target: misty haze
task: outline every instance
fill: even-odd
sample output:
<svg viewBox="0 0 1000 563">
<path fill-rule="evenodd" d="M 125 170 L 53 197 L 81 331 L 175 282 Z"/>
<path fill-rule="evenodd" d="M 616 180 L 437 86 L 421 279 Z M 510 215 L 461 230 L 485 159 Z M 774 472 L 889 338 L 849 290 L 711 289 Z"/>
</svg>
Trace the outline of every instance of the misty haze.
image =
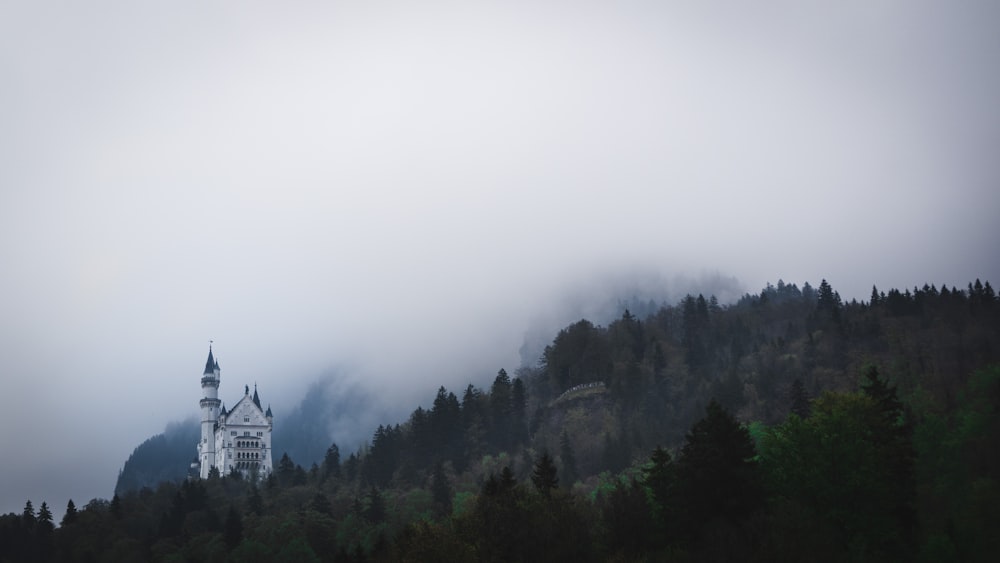
<svg viewBox="0 0 1000 563">
<path fill-rule="evenodd" d="M 996 459 L 1000 310 L 992 283 L 999 281 L 1000 5 L 926 0 L 808 6 L 780 0 L 741 5 L 711 0 L 691 6 L 645 2 L 314 2 L 140 5 L 112 0 L 96 6 L 15 0 L 0 6 L 0 368 L 4 388 L 0 445 L 7 453 L 0 490 L 0 560 L 168 559 L 453 560 L 867 559 L 992 560 L 1000 466 Z M 836 479 L 818 482 L 810 467 L 847 476 L 835 459 L 853 460 L 870 480 L 852 490 Z M 807 446 L 830 428 L 846 428 L 834 459 Z M 726 470 L 707 469 L 699 447 L 726 452 Z M 492 517 L 525 525 L 501 530 Z M 711 473 L 726 485 L 697 481 Z"/>
</svg>

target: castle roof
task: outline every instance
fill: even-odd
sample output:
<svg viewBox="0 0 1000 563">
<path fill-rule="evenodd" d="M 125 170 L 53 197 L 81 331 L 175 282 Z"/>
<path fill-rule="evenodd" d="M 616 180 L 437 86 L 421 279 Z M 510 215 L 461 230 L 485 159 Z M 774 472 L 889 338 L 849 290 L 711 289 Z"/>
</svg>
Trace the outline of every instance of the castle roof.
<svg viewBox="0 0 1000 563">
<path fill-rule="evenodd" d="M 254 392 L 253 399 L 252 399 L 254 403 L 258 408 L 258 409 L 262 409 L 261 403 L 259 397 L 257 390 L 256 383 Z"/>
<path fill-rule="evenodd" d="M 273 417 L 271 409 L 269 405 L 266 411 L 265 416 L 268 417 Z"/>
<path fill-rule="evenodd" d="M 212 374 L 217 369 L 219 369 L 218 364 L 213 355 L 212 349 L 210 345 L 210 349 L 205 369 L 204 374 Z"/>
</svg>

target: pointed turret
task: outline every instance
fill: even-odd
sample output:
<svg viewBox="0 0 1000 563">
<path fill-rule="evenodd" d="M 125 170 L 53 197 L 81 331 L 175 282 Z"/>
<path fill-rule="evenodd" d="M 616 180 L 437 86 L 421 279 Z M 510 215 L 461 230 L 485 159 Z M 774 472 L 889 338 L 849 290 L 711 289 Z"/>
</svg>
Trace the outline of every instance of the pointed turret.
<svg viewBox="0 0 1000 563">
<path fill-rule="evenodd" d="M 210 349 L 205 369 L 204 374 L 213 374 L 218 368 L 218 364 L 213 355 L 212 349 L 210 345 Z"/>
<path fill-rule="evenodd" d="M 255 384 L 254 394 L 252 399 L 254 403 L 258 408 L 258 409 L 262 408 L 261 404 L 257 390 L 256 383 Z"/>
<path fill-rule="evenodd" d="M 270 404 L 267 408 L 265 415 L 268 419 L 273 418 L 272 412 L 270 406 Z"/>
<path fill-rule="evenodd" d="M 200 469 L 199 473 L 201 478 L 207 478 L 208 472 L 214 464 L 216 453 L 215 431 L 219 421 L 221 402 L 218 398 L 218 389 L 220 382 L 220 371 L 211 346 L 209 352 L 201 382 L 203 397 L 199 403 L 202 412 L 201 423 L 201 440 L 198 446 L 199 463 Z"/>
</svg>

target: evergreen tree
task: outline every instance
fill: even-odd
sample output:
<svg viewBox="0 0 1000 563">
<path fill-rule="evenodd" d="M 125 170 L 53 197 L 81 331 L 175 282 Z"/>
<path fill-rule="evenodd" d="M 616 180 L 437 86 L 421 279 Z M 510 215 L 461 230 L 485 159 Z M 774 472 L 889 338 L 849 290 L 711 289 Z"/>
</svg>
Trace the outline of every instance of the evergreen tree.
<svg viewBox="0 0 1000 563">
<path fill-rule="evenodd" d="M 285 451 L 279 461 L 276 472 L 275 472 L 280 485 L 286 487 L 291 486 L 295 478 L 295 468 L 297 467 Z"/>
<path fill-rule="evenodd" d="M 823 278 L 819 287 L 817 302 L 817 311 L 824 312 L 832 316 L 835 320 L 839 320 L 839 313 L 842 306 L 841 299 L 838 293 L 833 290 L 831 285 Z"/>
<path fill-rule="evenodd" d="M 539 493 L 545 497 L 549 497 L 552 490 L 558 487 L 559 480 L 557 474 L 557 468 L 546 450 L 534 465 L 534 469 L 532 475 L 532 482 Z"/>
<path fill-rule="evenodd" d="M 292 486 L 303 486 L 307 484 L 308 480 L 307 473 L 301 465 L 296 465 L 295 468 L 292 481 Z"/>
<path fill-rule="evenodd" d="M 494 443 L 501 452 L 508 449 L 512 442 L 512 430 L 511 426 L 512 418 L 512 383 L 505 369 L 500 369 L 491 387 L 489 396 L 491 433 Z"/>
<path fill-rule="evenodd" d="M 44 526 L 46 526 L 51 530 L 53 527 L 53 516 L 46 502 L 42 502 L 37 515 L 37 523 L 40 529 Z"/>
<path fill-rule="evenodd" d="M 795 414 L 804 419 L 809 417 L 810 409 L 809 401 L 804 389 L 801 379 L 797 378 L 793 380 L 789 394 L 790 396 L 790 412 Z"/>
<path fill-rule="evenodd" d="M 36 517 L 32 502 L 28 499 L 22 512 L 22 524 L 25 529 L 30 532 L 33 531 L 36 523 Z"/>
<path fill-rule="evenodd" d="M 323 464 L 323 469 L 325 477 L 329 478 L 331 477 L 339 479 L 340 477 L 340 458 L 339 449 L 336 443 L 332 443 L 326 453 Z"/>
<path fill-rule="evenodd" d="M 344 468 L 345 475 L 347 480 L 353 482 L 357 478 L 359 462 L 358 456 L 352 452 L 345 463 Z"/>
<path fill-rule="evenodd" d="M 76 522 L 77 518 L 77 509 L 72 499 L 69 499 L 63 518 L 60 524 L 61 527 L 65 527 L 72 524 Z"/>
<path fill-rule="evenodd" d="M 321 492 L 317 492 L 314 496 L 310 504 L 310 508 L 315 512 L 329 516 L 333 516 L 333 511 L 332 506 L 328 498 Z"/>
<path fill-rule="evenodd" d="M 677 523 L 680 519 L 678 509 L 679 498 L 677 498 L 676 483 L 677 476 L 676 467 L 668 451 L 658 445 L 651 455 L 648 463 L 641 469 L 644 476 L 643 483 L 648 490 L 652 506 L 653 525 L 659 529 L 661 538 L 665 541 L 677 539 Z"/>
<path fill-rule="evenodd" d="M 688 537 L 698 537 L 709 524 L 719 521 L 738 526 L 763 504 L 763 493 L 758 475 L 753 442 L 747 430 L 713 399 L 706 408 L 706 416 L 695 424 L 687 435 L 677 466 L 677 471 L 682 503 L 690 527 Z"/>
<path fill-rule="evenodd" d="M 874 401 L 878 418 L 874 424 L 872 438 L 875 445 L 884 457 L 888 474 L 886 485 L 895 507 L 894 515 L 899 526 L 904 535 L 903 540 L 893 550 L 900 550 L 911 545 L 916 529 L 916 487 L 914 479 L 914 467 L 916 455 L 913 444 L 913 426 L 907 419 L 903 405 L 897 395 L 896 388 L 888 385 L 880 376 L 875 366 L 869 366 L 864 373 L 863 392 Z"/>
<path fill-rule="evenodd" d="M 52 547 L 52 535 L 54 530 L 53 517 L 51 512 L 48 507 L 46 502 L 42 502 L 38 512 L 35 536 L 38 559 L 44 561 L 49 559 Z"/>
</svg>

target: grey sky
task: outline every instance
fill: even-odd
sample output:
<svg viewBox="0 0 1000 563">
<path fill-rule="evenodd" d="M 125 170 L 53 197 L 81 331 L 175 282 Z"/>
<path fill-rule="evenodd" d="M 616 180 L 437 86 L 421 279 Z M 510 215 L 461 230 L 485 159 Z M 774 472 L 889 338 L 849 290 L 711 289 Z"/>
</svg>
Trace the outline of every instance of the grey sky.
<svg viewBox="0 0 1000 563">
<path fill-rule="evenodd" d="M 779 278 L 800 283 L 827 278 L 844 297 L 866 298 L 872 284 L 885 287 L 1000 279 L 996 218 L 1000 205 L 1000 4 L 992 1 L 704 2 L 426 2 L 1 2 L 0 24 L 0 375 L 3 379 L 0 446 L 5 453 L 0 511 L 19 510 L 27 498 L 57 507 L 111 494 L 116 471 L 135 445 L 171 421 L 197 413 L 198 379 L 209 339 L 216 339 L 227 404 L 255 380 L 264 399 L 288 409 L 315 376 L 334 365 L 410 404 L 426 402 L 438 385 L 487 378 L 500 367 L 515 368 L 523 330 L 563 292 L 613 273 L 640 271 L 651 277 L 718 272 L 735 276 L 751 291 Z"/>
</svg>

